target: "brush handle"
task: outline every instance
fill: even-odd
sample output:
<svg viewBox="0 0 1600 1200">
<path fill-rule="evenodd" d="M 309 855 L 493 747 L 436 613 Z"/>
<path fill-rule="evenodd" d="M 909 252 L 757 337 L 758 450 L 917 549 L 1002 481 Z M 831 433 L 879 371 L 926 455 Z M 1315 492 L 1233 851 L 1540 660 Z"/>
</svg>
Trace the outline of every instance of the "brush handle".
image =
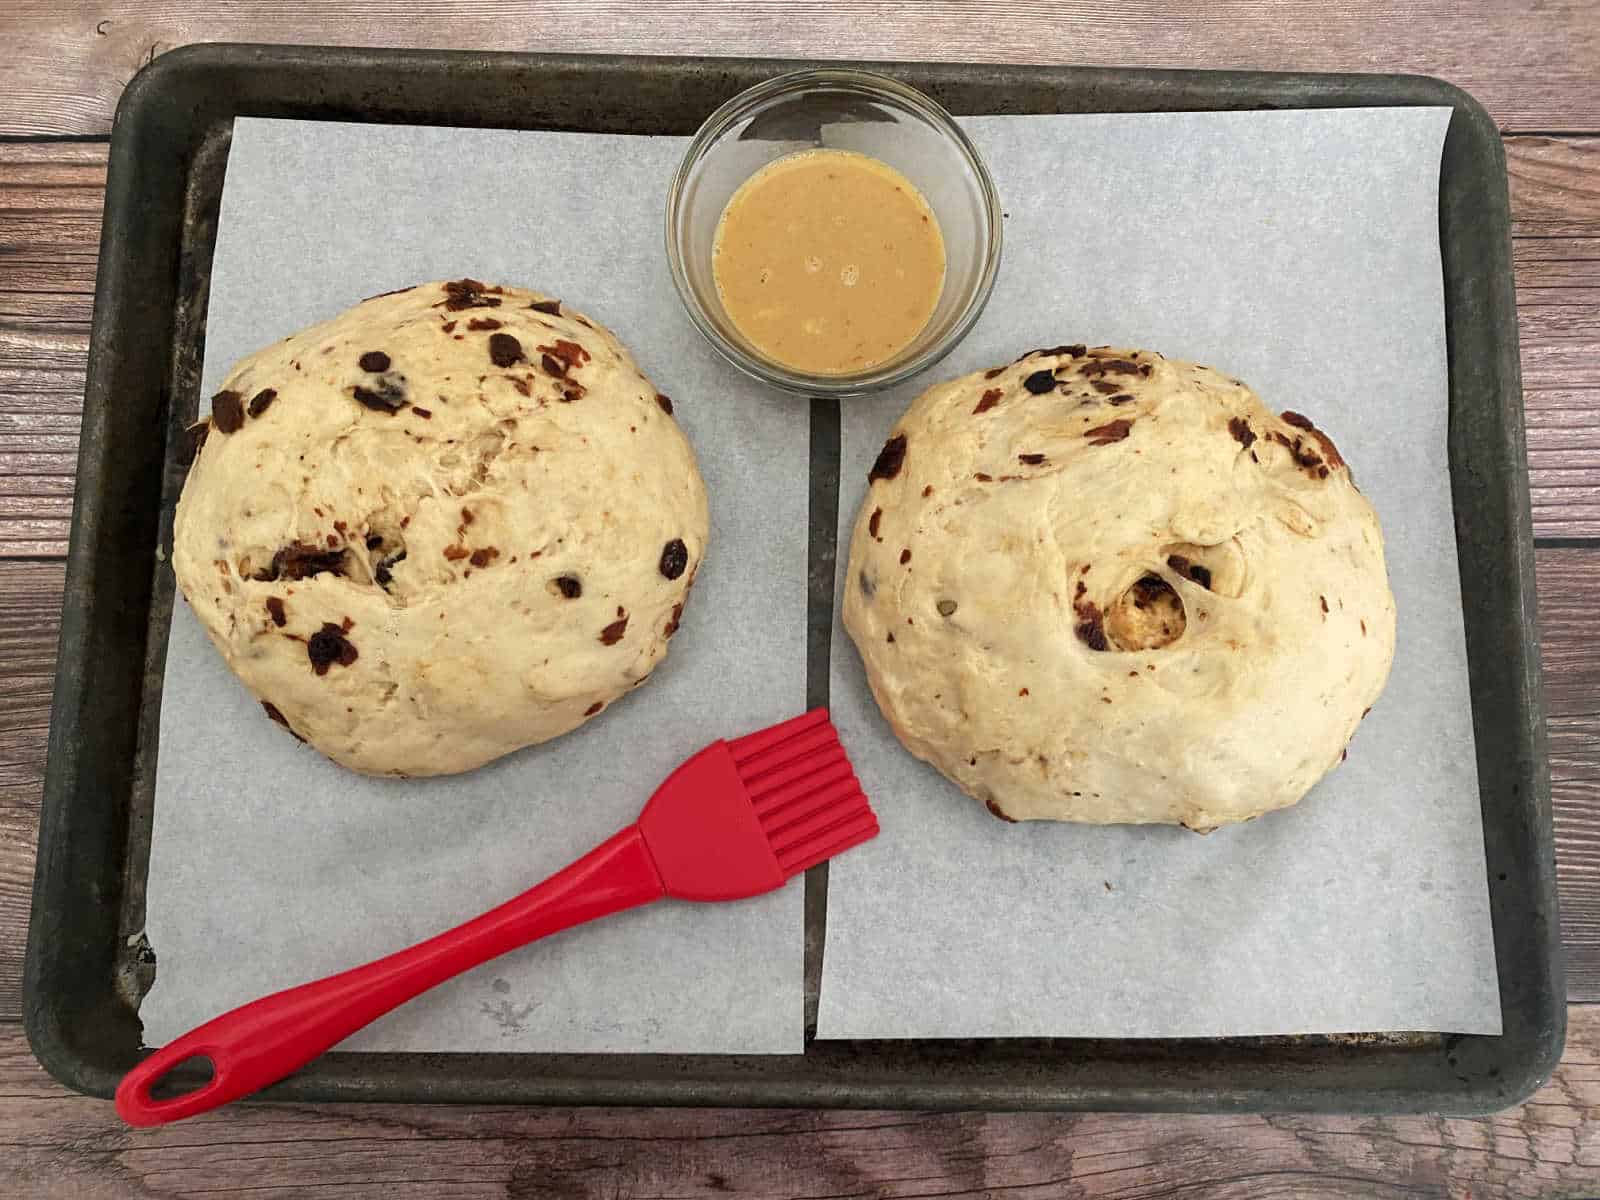
<svg viewBox="0 0 1600 1200">
<path fill-rule="evenodd" d="M 384 1014 L 447 979 L 546 935 L 663 897 L 664 889 L 638 827 L 632 824 L 560 872 L 503 905 L 417 945 L 359 967 L 259 999 L 213 1019 L 149 1055 L 123 1079 L 116 1092 L 116 1111 L 131 1126 L 151 1126 L 187 1118 L 249 1095 L 285 1077 Z M 194 1091 L 168 1099 L 153 1100 L 150 1089 L 170 1070 L 193 1058 L 209 1058 L 213 1071 L 211 1080 Z"/>
</svg>

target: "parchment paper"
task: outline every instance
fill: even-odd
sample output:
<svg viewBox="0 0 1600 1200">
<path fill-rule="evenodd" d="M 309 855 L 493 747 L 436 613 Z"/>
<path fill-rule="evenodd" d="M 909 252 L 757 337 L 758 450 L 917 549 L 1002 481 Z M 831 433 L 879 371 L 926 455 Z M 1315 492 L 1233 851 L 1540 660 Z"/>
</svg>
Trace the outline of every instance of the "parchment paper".
<svg viewBox="0 0 1600 1200">
<path fill-rule="evenodd" d="M 513 896 L 632 820 L 658 781 L 704 742 L 758 728 L 805 708 L 808 406 L 767 393 L 722 363 L 692 329 L 671 285 L 661 244 L 662 201 L 685 140 L 241 120 L 236 123 L 214 259 L 203 392 L 209 398 L 238 357 L 372 294 L 423 280 L 465 276 L 532 286 L 561 297 L 617 330 L 674 408 L 697 451 L 712 503 L 709 553 L 669 655 L 648 684 L 575 733 L 464 776 L 430 781 L 372 781 L 337 767 L 282 734 L 226 668 L 181 600 L 176 604 L 165 674 L 146 930 L 158 958 L 156 984 L 141 1008 L 147 1044 L 157 1045 L 235 1004 L 399 949 Z M 658 905 L 569 932 L 493 962 L 416 1000 L 345 1043 L 344 1049 L 418 1051 L 798 1052 L 802 1047 L 802 891 L 799 883 L 741 905 Z"/>
<path fill-rule="evenodd" d="M 1251 384 L 1272 408 L 1304 411 L 1334 438 L 1383 521 L 1400 626 L 1392 680 L 1340 766 L 1296 808 L 1202 838 L 1181 829 L 1003 824 L 901 748 L 873 704 L 851 641 L 836 627 L 832 650 L 832 714 L 882 823 L 882 837 L 831 865 L 819 1035 L 828 1038 L 1015 1036 L 1195 1036 L 1398 1030 L 1500 1032 L 1446 452 L 1447 387 L 1436 190 L 1447 109 L 1396 110 L 987 118 L 965 121 L 993 172 L 1007 212 L 1004 268 L 980 325 L 934 375 L 942 379 L 1009 360 L 1032 347 L 1079 341 L 1137 346 L 1210 364 Z M 895 393 L 845 405 L 840 546 L 843 554 L 873 456 L 925 377 Z"/>
<path fill-rule="evenodd" d="M 833 864 L 821 1018 L 823 1037 L 1090 1034 L 1146 1036 L 1400 1029 L 1499 1030 L 1444 450 L 1446 388 L 1436 218 L 1437 163 L 1447 112 L 1415 109 L 1231 115 L 969 119 L 1008 210 L 1006 263 L 984 321 L 948 361 L 897 394 L 846 403 L 842 528 L 853 520 L 866 468 L 894 417 L 929 382 L 1065 339 L 1139 343 L 1241 375 L 1275 406 L 1306 410 L 1336 438 L 1383 517 L 1401 628 L 1394 678 L 1344 766 L 1298 808 L 1202 839 L 1178 830 L 1003 826 L 899 748 L 867 695 L 853 647 L 835 631 L 833 713 L 883 822 L 884 836 Z M 683 140 L 239 120 L 236 125 L 212 285 L 205 396 L 238 356 L 372 293 L 425 278 L 472 275 L 542 286 L 614 326 L 677 406 L 711 490 L 714 541 L 671 655 L 649 684 L 584 730 L 456 781 L 363 781 L 282 738 L 226 670 L 180 602 L 174 616 L 164 695 L 147 931 L 158 956 L 157 985 L 140 1010 L 153 1046 L 231 1005 L 405 945 L 521 890 L 630 819 L 651 782 L 707 737 L 756 727 L 798 710 L 803 701 L 807 409 L 749 384 L 696 339 L 671 289 L 659 243 L 660 202 Z M 800 888 L 749 903 L 629 913 L 503 958 L 409 1005 L 346 1043 L 345 1049 L 795 1052 L 801 1048 Z"/>
</svg>

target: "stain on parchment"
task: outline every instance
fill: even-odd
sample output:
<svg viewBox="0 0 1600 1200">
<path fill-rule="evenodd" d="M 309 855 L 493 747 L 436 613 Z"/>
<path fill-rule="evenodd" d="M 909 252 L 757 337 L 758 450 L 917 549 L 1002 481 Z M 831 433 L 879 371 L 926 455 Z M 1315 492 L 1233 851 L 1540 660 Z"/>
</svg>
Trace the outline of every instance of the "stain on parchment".
<svg viewBox="0 0 1600 1200">
<path fill-rule="evenodd" d="M 538 1007 L 537 1002 L 518 1005 L 509 1000 L 502 999 L 491 1003 L 487 1001 L 480 1002 L 480 1012 L 501 1028 L 501 1037 L 511 1037 L 526 1031 L 526 1020 Z"/>
</svg>

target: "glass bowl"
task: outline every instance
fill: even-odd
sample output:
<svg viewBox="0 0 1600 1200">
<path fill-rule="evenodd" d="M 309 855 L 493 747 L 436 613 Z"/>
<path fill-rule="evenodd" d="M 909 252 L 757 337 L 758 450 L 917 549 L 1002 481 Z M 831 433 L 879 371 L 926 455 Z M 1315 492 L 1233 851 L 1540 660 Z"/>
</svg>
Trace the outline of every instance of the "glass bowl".
<svg viewBox="0 0 1600 1200">
<path fill-rule="evenodd" d="M 1002 239 L 1000 204 L 994 185 L 975 147 L 947 111 L 925 95 L 891 78 L 848 68 L 821 68 L 780 75 L 736 95 L 712 114 L 694 137 L 671 184 L 666 211 L 666 246 L 674 282 L 693 322 L 713 346 L 736 367 L 777 388 L 808 395 L 848 396 L 891 386 L 922 371 L 946 355 L 974 325 L 989 297 L 999 266 Z M 730 198 L 748 178 L 774 160 L 811 148 L 849 150 L 871 156 L 896 169 L 917 187 L 938 220 L 947 256 L 943 290 L 931 317 L 911 344 L 891 358 L 854 374 L 808 374 L 777 363 L 760 352 L 736 328 L 724 309 L 713 276 L 713 249 L 719 221 Z"/>
</svg>

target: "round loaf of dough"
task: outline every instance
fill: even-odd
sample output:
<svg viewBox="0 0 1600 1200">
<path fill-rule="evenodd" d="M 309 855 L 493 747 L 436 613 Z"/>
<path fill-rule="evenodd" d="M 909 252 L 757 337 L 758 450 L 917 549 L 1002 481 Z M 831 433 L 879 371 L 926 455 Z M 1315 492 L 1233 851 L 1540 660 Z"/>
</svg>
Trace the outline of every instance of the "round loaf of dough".
<svg viewBox="0 0 1600 1200">
<path fill-rule="evenodd" d="M 708 502 L 691 447 L 660 396 L 613 334 L 556 300 L 518 289 L 463 280 L 429 283 L 377 297 L 250 356 L 235 366 L 216 397 L 176 513 L 172 562 L 180 588 L 219 651 L 272 717 L 332 759 L 363 773 L 414 777 L 462 771 L 571 730 L 643 681 L 666 651 L 707 544 Z"/>
<path fill-rule="evenodd" d="M 878 704 L 903 743 L 1002 818 L 1117 823 L 1175 822 L 1202 831 L 1295 803 L 1334 765 L 1388 678 L 1396 625 L 1379 523 L 1331 440 L 1296 412 L 1274 415 L 1246 386 L 1207 367 L 1171 361 L 1149 351 L 1062 346 L 934 387 L 915 400 L 878 456 L 852 538 L 842 612 Z"/>
</svg>

